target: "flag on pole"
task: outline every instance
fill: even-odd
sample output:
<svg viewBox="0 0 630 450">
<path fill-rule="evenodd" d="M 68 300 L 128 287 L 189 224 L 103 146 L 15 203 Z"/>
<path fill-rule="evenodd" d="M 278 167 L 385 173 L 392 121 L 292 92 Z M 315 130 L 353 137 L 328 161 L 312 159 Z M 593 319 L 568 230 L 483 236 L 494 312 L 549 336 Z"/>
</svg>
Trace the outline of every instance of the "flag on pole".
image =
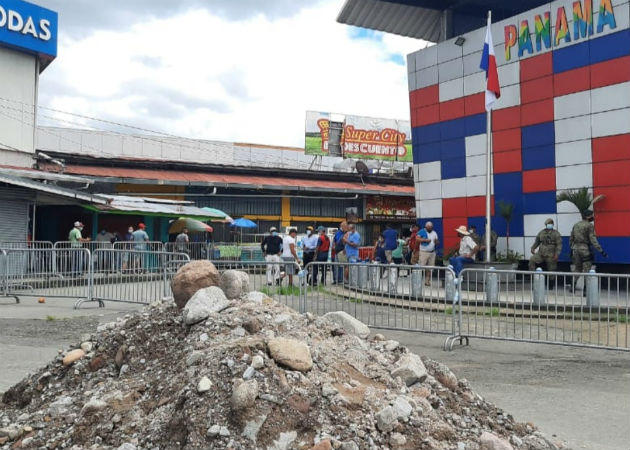
<svg viewBox="0 0 630 450">
<path fill-rule="evenodd" d="M 481 69 L 485 70 L 487 84 L 485 94 L 485 102 L 486 110 L 488 111 L 492 110 L 494 104 L 499 97 L 500 99 L 500 88 L 497 68 L 491 31 L 491 20 L 489 16 L 488 21 L 487 28 L 480 66 Z"/>
</svg>

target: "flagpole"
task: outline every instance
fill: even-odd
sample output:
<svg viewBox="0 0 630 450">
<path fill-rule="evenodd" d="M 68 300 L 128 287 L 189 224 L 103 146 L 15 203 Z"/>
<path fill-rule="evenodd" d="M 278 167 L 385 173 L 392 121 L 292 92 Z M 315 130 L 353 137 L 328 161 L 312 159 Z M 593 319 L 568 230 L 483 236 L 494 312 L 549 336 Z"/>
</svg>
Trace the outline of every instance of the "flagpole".
<svg viewBox="0 0 630 450">
<path fill-rule="evenodd" d="M 490 263 L 491 257 L 491 191 L 492 153 L 492 107 L 486 111 L 486 133 L 487 137 L 486 160 L 486 216 L 485 239 L 485 261 Z M 491 9 L 488 12 L 488 30 L 491 25 Z"/>
</svg>

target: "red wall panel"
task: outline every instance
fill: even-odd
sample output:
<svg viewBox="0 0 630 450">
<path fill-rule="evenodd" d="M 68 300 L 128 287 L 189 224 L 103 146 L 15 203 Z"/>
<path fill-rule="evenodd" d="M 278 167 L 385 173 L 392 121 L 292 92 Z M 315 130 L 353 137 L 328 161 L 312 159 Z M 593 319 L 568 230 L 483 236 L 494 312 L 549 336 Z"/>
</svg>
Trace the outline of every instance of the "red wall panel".
<svg viewBox="0 0 630 450">
<path fill-rule="evenodd" d="M 467 212 L 469 217 L 474 217 L 485 216 L 486 212 L 485 200 L 485 196 L 476 196 L 472 197 L 467 197 Z M 491 215 L 494 216 L 494 196 L 491 196 Z"/>
<path fill-rule="evenodd" d="M 592 141 L 592 150 L 593 162 L 599 162 L 621 160 L 630 160 L 630 134 L 624 134 L 622 135 L 609 136 L 600 138 L 594 138 Z"/>
<path fill-rule="evenodd" d="M 630 186 L 630 160 L 623 161 L 618 161 L 593 163 L 593 187 L 619 186 Z"/>
<path fill-rule="evenodd" d="M 522 167 L 521 150 L 515 150 L 511 151 L 501 152 L 493 154 L 493 170 L 495 174 L 501 173 L 505 173 L 521 171 Z"/>
<path fill-rule="evenodd" d="M 534 102 L 521 106 L 521 125 L 525 126 L 554 121 L 554 101 L 552 97 L 548 99 Z"/>
<path fill-rule="evenodd" d="M 630 81 L 630 56 L 623 56 L 625 57 L 618 58 L 600 63 L 590 66 L 590 84 L 591 88 L 596 88 L 620 83 Z"/>
<path fill-rule="evenodd" d="M 630 236 L 630 211 L 624 212 L 598 212 L 595 216 L 595 231 L 598 236 Z"/>
<path fill-rule="evenodd" d="M 440 121 L 440 108 L 438 104 L 428 106 L 415 109 L 415 118 L 416 126 L 421 126 L 436 123 Z"/>
<path fill-rule="evenodd" d="M 500 152 L 521 149 L 521 128 L 516 128 L 512 129 L 493 132 L 492 139 L 493 144 L 492 148 L 495 155 Z"/>
<path fill-rule="evenodd" d="M 493 111 L 492 116 L 492 125 L 493 131 L 496 131 L 520 127 L 521 114 L 520 110 L 520 106 L 515 106 L 513 107 L 507 108 Z"/>
<path fill-rule="evenodd" d="M 594 188 L 594 196 L 605 195 L 604 199 L 596 203 L 595 208 L 596 212 L 605 211 L 630 211 L 630 186 L 621 186 L 619 187 L 598 187 Z"/>
<path fill-rule="evenodd" d="M 410 100 L 411 108 L 414 108 L 426 106 L 439 103 L 439 85 L 434 85 L 424 88 L 420 89 L 410 92 Z"/>
<path fill-rule="evenodd" d="M 464 107 L 465 101 L 463 97 L 456 99 L 440 103 L 439 107 L 440 115 L 440 121 L 445 121 L 459 118 L 464 116 Z"/>
<path fill-rule="evenodd" d="M 550 52 L 531 58 L 520 61 L 520 78 L 521 82 L 541 77 L 552 74 L 553 69 L 552 64 L 552 53 Z"/>
<path fill-rule="evenodd" d="M 553 98 L 553 77 L 549 75 L 544 77 L 535 79 L 530 81 L 521 82 L 520 89 L 521 87 L 521 104 L 526 104 L 546 99 Z"/>
<path fill-rule="evenodd" d="M 467 199 L 464 197 L 460 197 L 458 198 L 451 198 L 442 200 L 442 211 L 443 217 L 460 217 L 467 216 Z"/>
<path fill-rule="evenodd" d="M 554 75 L 554 96 L 560 96 L 572 93 L 584 91 L 590 89 L 590 81 L 589 66 L 571 70 Z"/>
<path fill-rule="evenodd" d="M 548 168 L 546 169 L 523 171 L 523 192 L 528 193 L 548 191 L 556 191 L 556 180 L 555 178 L 556 168 Z"/>
<path fill-rule="evenodd" d="M 485 112 L 485 92 L 475 94 L 465 97 L 465 114 L 466 116 L 483 113 Z"/>
</svg>

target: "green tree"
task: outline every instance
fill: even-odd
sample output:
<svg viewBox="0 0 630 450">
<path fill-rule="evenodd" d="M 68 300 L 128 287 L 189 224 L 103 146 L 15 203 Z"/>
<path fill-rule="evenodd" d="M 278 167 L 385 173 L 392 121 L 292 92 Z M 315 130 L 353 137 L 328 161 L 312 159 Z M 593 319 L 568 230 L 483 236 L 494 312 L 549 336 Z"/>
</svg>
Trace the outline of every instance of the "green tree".
<svg viewBox="0 0 630 450">
<path fill-rule="evenodd" d="M 506 224 L 506 247 L 509 254 L 509 247 L 510 227 L 510 223 L 513 217 L 514 208 L 514 204 L 510 202 L 506 202 L 500 199 L 497 204 L 499 211 L 499 215 L 505 220 Z"/>
<path fill-rule="evenodd" d="M 600 195 L 594 198 L 586 186 L 575 190 L 568 190 L 558 193 L 556 200 L 558 203 L 566 201 L 573 203 L 581 214 L 592 207 L 595 203 L 603 199 L 604 195 Z"/>
</svg>

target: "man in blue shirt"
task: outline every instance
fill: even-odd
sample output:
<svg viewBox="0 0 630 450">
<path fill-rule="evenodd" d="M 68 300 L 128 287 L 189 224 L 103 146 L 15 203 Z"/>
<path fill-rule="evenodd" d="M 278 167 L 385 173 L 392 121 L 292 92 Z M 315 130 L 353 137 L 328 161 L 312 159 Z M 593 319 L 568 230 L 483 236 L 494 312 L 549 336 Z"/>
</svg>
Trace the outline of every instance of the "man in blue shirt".
<svg viewBox="0 0 630 450">
<path fill-rule="evenodd" d="M 352 263 L 357 262 L 359 254 L 360 239 L 360 234 L 356 230 L 355 224 L 348 224 L 348 231 L 344 237 L 344 241 L 345 245 L 344 250 L 348 260 L 348 262 Z"/>
<path fill-rule="evenodd" d="M 394 230 L 391 224 L 388 224 L 385 231 L 383 232 L 385 256 L 388 264 L 391 264 L 393 260 L 392 253 L 398 246 L 398 231 Z"/>
</svg>

